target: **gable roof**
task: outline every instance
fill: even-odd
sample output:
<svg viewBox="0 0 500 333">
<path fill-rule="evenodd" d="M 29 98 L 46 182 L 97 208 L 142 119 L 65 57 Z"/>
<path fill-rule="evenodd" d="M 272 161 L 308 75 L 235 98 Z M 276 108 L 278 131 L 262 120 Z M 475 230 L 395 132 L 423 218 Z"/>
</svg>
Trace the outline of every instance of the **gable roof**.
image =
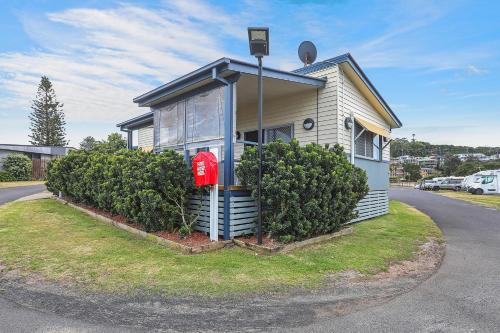
<svg viewBox="0 0 500 333">
<path fill-rule="evenodd" d="M 306 67 L 300 68 L 293 71 L 295 73 L 305 75 L 320 71 L 327 68 L 345 63 L 349 65 L 383 107 L 386 111 L 390 117 L 398 127 L 403 126 L 401 122 L 381 95 L 349 52 L 347 53 L 336 57 L 312 64 Z"/>
</svg>

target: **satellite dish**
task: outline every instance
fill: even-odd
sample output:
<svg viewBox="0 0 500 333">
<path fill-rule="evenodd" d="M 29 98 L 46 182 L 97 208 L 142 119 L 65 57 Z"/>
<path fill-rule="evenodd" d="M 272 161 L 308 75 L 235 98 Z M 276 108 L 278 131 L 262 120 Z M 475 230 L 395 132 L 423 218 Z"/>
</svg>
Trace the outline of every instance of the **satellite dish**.
<svg viewBox="0 0 500 333">
<path fill-rule="evenodd" d="M 298 51 L 298 55 L 300 59 L 304 64 L 304 66 L 310 65 L 311 64 L 316 60 L 317 54 L 317 50 L 315 46 L 312 42 L 308 41 L 303 41 L 299 46 Z"/>
</svg>

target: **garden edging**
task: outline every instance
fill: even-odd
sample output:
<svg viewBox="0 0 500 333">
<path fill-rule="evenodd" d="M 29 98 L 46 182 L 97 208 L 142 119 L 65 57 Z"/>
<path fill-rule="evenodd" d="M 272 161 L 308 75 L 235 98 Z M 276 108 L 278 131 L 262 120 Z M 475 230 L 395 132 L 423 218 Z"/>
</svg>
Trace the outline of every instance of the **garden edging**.
<svg viewBox="0 0 500 333">
<path fill-rule="evenodd" d="M 55 199 L 90 216 L 104 223 L 112 225 L 121 229 L 139 236 L 176 251 L 179 251 L 183 254 L 193 254 L 212 251 L 220 249 L 233 243 L 232 241 L 223 241 L 215 242 L 197 247 L 193 247 L 181 244 L 146 232 L 129 226 L 125 224 L 115 221 L 107 217 L 103 216 L 85 208 L 81 207 L 61 198 L 57 198 Z"/>
<path fill-rule="evenodd" d="M 264 245 L 260 245 L 238 239 L 232 239 L 235 245 L 254 251 L 260 254 L 272 255 L 280 253 L 287 253 L 291 251 L 318 244 L 328 241 L 332 239 L 351 234 L 353 231 L 352 227 L 345 227 L 339 231 L 331 234 L 322 235 L 293 243 L 274 247 L 269 247 Z"/>
<path fill-rule="evenodd" d="M 220 241 L 195 247 L 184 245 L 135 228 L 107 217 L 85 208 L 59 197 L 55 197 L 55 199 L 100 221 L 154 242 L 158 244 L 187 255 L 213 251 L 229 246 L 234 245 L 253 251 L 259 254 L 268 255 L 274 255 L 280 253 L 286 253 L 309 246 L 322 243 L 342 236 L 351 234 L 353 231 L 352 227 L 346 227 L 337 232 L 331 234 L 323 235 L 286 245 L 282 245 L 271 247 L 256 244 L 239 239 L 235 239 L 224 241 Z"/>
</svg>

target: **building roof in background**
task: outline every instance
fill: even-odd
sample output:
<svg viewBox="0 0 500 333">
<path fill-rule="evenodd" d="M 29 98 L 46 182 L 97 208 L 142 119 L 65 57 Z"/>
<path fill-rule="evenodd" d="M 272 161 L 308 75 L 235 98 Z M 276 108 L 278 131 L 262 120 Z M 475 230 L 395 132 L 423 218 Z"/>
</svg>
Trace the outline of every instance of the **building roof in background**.
<svg viewBox="0 0 500 333">
<path fill-rule="evenodd" d="M 72 147 L 46 146 L 21 145 L 17 144 L 0 144 L 0 150 L 6 150 L 15 152 L 28 153 L 43 154 L 47 155 L 62 156 L 67 154 L 71 150 L 76 149 Z"/>
</svg>

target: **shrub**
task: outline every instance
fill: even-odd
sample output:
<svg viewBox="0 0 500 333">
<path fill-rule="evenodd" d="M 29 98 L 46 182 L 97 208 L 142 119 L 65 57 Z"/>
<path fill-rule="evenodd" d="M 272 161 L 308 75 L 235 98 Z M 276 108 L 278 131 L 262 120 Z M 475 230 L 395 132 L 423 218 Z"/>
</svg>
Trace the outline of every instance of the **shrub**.
<svg viewBox="0 0 500 333">
<path fill-rule="evenodd" d="M 0 171 L 0 182 L 5 182 L 12 181 L 14 180 L 8 172 L 4 171 Z"/>
<path fill-rule="evenodd" d="M 331 149 L 324 148 L 316 144 L 309 144 L 301 148 L 295 139 L 289 145 L 278 141 L 266 145 L 263 150 L 263 170 L 262 191 L 263 225 L 264 231 L 269 232 L 271 236 L 284 242 L 288 242 L 333 232 L 339 229 L 341 225 L 351 220 L 356 216 L 354 209 L 359 201 L 367 194 L 368 190 L 366 173 L 361 169 L 350 164 L 345 155 L 342 147 L 336 145 Z M 236 170 L 237 175 L 241 182 L 252 190 L 252 196 L 256 196 L 258 171 L 257 152 L 255 146 L 246 149 Z"/>
<path fill-rule="evenodd" d="M 22 154 L 13 153 L 8 155 L 3 161 L 3 168 L 6 173 L 10 176 L 11 180 L 17 181 L 26 180 L 30 180 L 32 172 L 32 163 L 31 159 L 27 156 Z"/>
<path fill-rule="evenodd" d="M 89 205 L 117 214 L 121 214 L 133 222 L 142 225 L 146 231 L 172 230 L 183 227 L 184 232 L 191 233 L 194 218 L 187 211 L 188 200 L 194 188 L 194 182 L 192 173 L 184 161 L 183 156 L 173 151 L 167 151 L 160 154 L 154 154 L 141 151 L 122 150 L 113 154 L 99 152 L 71 151 L 67 156 L 53 161 L 49 164 L 47 176 L 47 188 L 54 193 L 60 191 L 74 200 Z"/>
</svg>

